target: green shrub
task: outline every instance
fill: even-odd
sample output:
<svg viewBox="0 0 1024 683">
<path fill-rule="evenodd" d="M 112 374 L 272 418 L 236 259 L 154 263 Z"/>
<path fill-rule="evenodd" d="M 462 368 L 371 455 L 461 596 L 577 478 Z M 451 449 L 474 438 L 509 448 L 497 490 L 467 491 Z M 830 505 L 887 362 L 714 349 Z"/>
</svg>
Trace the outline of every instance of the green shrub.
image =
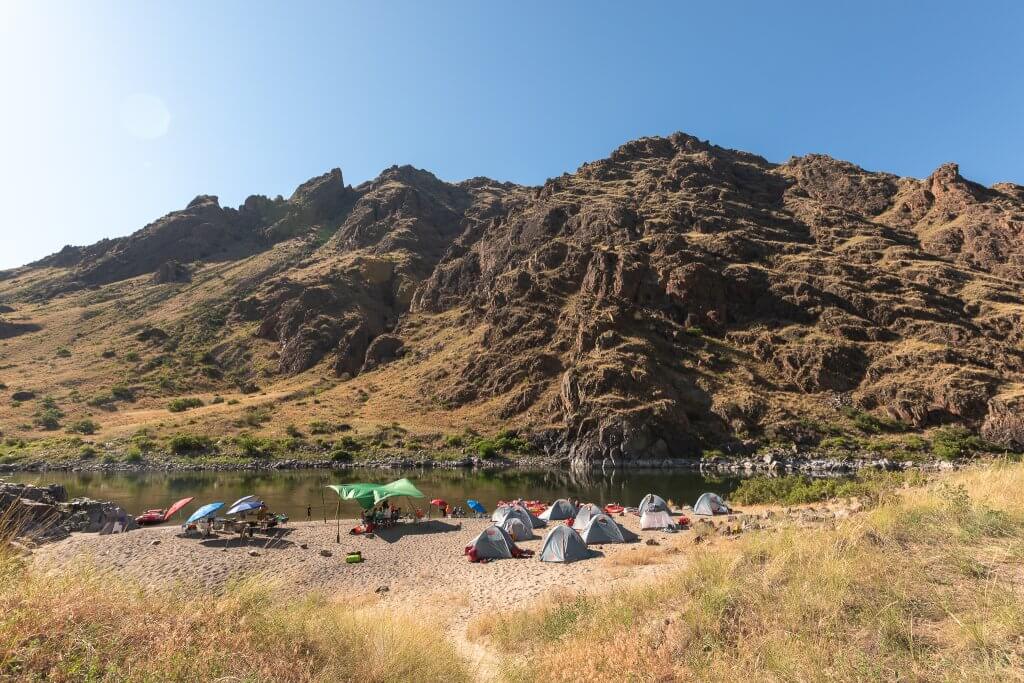
<svg viewBox="0 0 1024 683">
<path fill-rule="evenodd" d="M 856 442 L 849 438 L 844 436 L 835 436 L 822 439 L 819 443 L 819 447 L 825 449 L 832 449 L 853 450 L 856 446 Z"/>
<path fill-rule="evenodd" d="M 82 459 L 92 459 L 97 455 L 97 451 L 94 446 L 87 444 L 81 447 L 79 451 L 79 457 Z"/>
<path fill-rule="evenodd" d="M 242 455 L 250 457 L 266 457 L 272 455 L 275 449 L 275 444 L 272 440 L 244 433 L 234 438 L 234 440 Z"/>
<path fill-rule="evenodd" d="M 40 428 L 49 431 L 60 428 L 60 419 L 64 416 L 60 411 L 54 408 L 47 408 L 38 412 L 33 420 L 33 424 Z"/>
<path fill-rule="evenodd" d="M 886 432 L 897 432 L 906 431 L 907 427 L 903 423 L 886 418 L 879 417 L 867 412 L 851 408 L 846 408 L 842 413 L 851 420 L 856 428 L 867 434 L 878 434 Z"/>
<path fill-rule="evenodd" d="M 866 473 L 855 478 L 845 479 L 813 479 L 807 476 L 797 475 L 778 477 L 761 477 L 742 480 L 736 490 L 729 495 L 729 500 L 735 503 L 748 505 L 765 504 L 798 505 L 818 502 L 837 498 L 874 496 L 902 481 L 900 474 L 884 474 L 874 475 Z"/>
<path fill-rule="evenodd" d="M 966 428 L 959 426 L 949 426 L 937 430 L 931 434 L 932 452 L 937 457 L 948 460 L 967 456 L 974 452 L 992 449 L 992 446 Z"/>
<path fill-rule="evenodd" d="M 528 442 L 521 438 L 516 431 L 506 429 L 491 438 L 479 438 L 473 444 L 473 448 L 481 458 L 488 459 L 495 457 L 500 453 L 510 452 L 521 453 L 529 452 L 530 448 Z"/>
<path fill-rule="evenodd" d="M 244 409 L 239 419 L 234 421 L 235 427 L 258 427 L 271 419 L 273 411 L 272 406 L 264 405 L 259 406 L 249 406 Z"/>
<path fill-rule="evenodd" d="M 143 457 L 141 452 L 136 449 L 129 449 L 124 458 L 124 461 L 128 463 L 137 463 L 142 461 Z"/>
<path fill-rule="evenodd" d="M 210 400 L 211 405 L 216 404 L 221 404 L 225 402 L 225 399 L 221 396 L 217 395 L 219 396 L 215 396 Z"/>
<path fill-rule="evenodd" d="M 286 434 L 290 437 L 295 438 L 301 438 L 304 436 L 300 430 L 293 424 L 289 424 L 285 429 Z"/>
<path fill-rule="evenodd" d="M 70 350 L 64 347 L 59 347 L 56 352 L 56 356 L 60 358 L 68 358 L 72 356 L 72 354 Z"/>
<path fill-rule="evenodd" d="M 68 426 L 68 431 L 73 433 L 89 435 L 93 434 L 100 429 L 100 425 L 90 419 L 83 419 L 75 422 Z"/>
<path fill-rule="evenodd" d="M 455 435 L 448 435 L 445 439 L 445 446 L 452 448 L 462 448 L 465 444 L 465 439 L 463 435 L 453 434 Z"/>
<path fill-rule="evenodd" d="M 168 405 L 168 410 L 174 413 L 183 412 L 190 409 L 200 407 L 204 405 L 203 401 L 201 399 L 194 397 L 188 397 L 186 398 L 178 398 L 171 401 Z"/>
<path fill-rule="evenodd" d="M 693 326 L 686 328 L 686 333 L 689 335 L 700 338 L 704 335 L 704 331 L 699 326 Z"/>
<path fill-rule="evenodd" d="M 310 433 L 314 435 L 320 435 L 333 433 L 335 430 L 335 426 L 328 422 L 320 420 L 316 420 L 309 423 Z"/>
<path fill-rule="evenodd" d="M 352 453 L 343 449 L 339 448 L 332 451 L 331 456 L 331 460 L 335 462 L 351 462 L 354 457 Z"/>
<path fill-rule="evenodd" d="M 130 351 L 124 355 L 124 361 L 135 363 L 141 360 L 140 354 L 134 351 Z"/>
<path fill-rule="evenodd" d="M 207 452 L 213 449 L 213 442 L 211 438 L 207 436 L 191 434 L 179 434 L 170 438 L 169 443 L 171 451 L 177 454 L 185 454 Z"/>
</svg>

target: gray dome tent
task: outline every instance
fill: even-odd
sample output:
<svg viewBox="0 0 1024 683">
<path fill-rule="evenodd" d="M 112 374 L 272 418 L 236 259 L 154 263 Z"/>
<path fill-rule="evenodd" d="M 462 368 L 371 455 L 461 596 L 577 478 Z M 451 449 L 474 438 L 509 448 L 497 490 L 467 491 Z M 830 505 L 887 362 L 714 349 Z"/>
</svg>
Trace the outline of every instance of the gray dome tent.
<svg viewBox="0 0 1024 683">
<path fill-rule="evenodd" d="M 663 529 L 675 526 L 670 516 L 668 506 L 664 499 L 654 494 L 647 494 L 642 500 L 638 508 L 641 518 L 641 530 L 658 529 Z"/>
<path fill-rule="evenodd" d="M 503 528 L 493 525 L 483 530 L 472 543 L 465 547 L 465 553 L 475 560 L 492 559 L 511 559 L 519 554 L 519 550 L 510 535 Z"/>
<path fill-rule="evenodd" d="M 502 525 L 502 527 L 514 541 L 522 541 L 534 538 L 533 529 L 525 523 L 520 517 L 509 515 Z"/>
<path fill-rule="evenodd" d="M 705 515 L 728 514 L 731 510 L 721 497 L 713 493 L 704 493 L 698 499 L 693 508 L 694 514 Z"/>
<path fill-rule="evenodd" d="M 579 534 L 567 525 L 558 525 L 550 531 L 545 539 L 540 554 L 541 561 L 567 563 L 589 558 L 592 554 Z"/>
<path fill-rule="evenodd" d="M 585 529 L 590 520 L 604 512 L 596 505 L 592 503 L 588 503 L 581 506 L 574 518 L 573 528 L 579 531 Z"/>
<path fill-rule="evenodd" d="M 601 513 L 591 518 L 586 527 L 581 533 L 582 540 L 587 544 L 622 543 L 632 542 L 639 540 L 637 536 L 617 523 L 606 514 Z"/>
<path fill-rule="evenodd" d="M 564 520 L 575 517 L 577 511 L 573 505 L 567 499 L 558 499 L 550 506 L 539 515 L 540 519 L 545 521 Z"/>
<path fill-rule="evenodd" d="M 638 508 L 639 514 L 642 516 L 646 511 L 659 512 L 668 512 L 668 506 L 665 500 L 659 496 L 648 493 L 641 501 Z"/>
<path fill-rule="evenodd" d="M 517 517 L 523 521 L 529 528 L 534 529 L 546 526 L 546 522 L 531 514 L 526 508 L 519 505 L 508 505 L 496 508 L 491 518 L 492 522 L 500 526 L 504 524 L 510 517 Z"/>
</svg>

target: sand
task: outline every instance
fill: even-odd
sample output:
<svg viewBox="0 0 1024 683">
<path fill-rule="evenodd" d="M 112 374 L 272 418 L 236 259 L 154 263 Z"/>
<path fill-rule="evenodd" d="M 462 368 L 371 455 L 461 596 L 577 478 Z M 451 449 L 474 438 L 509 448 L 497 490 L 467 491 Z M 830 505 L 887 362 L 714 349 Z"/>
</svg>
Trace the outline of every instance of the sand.
<svg viewBox="0 0 1024 683">
<path fill-rule="evenodd" d="M 219 591 L 231 580 L 257 575 L 274 582 L 279 590 L 291 593 L 318 591 L 341 600 L 360 601 L 386 587 L 387 598 L 434 601 L 446 597 L 475 611 L 519 605 L 553 587 L 572 590 L 586 588 L 596 577 L 621 578 L 623 566 L 612 559 L 625 553 L 652 552 L 643 541 L 651 537 L 659 542 L 658 550 L 692 544 L 692 532 L 643 532 L 640 544 L 594 546 L 601 556 L 570 564 L 545 563 L 536 558 L 470 563 L 462 551 L 490 522 L 485 519 L 431 520 L 380 531 L 371 538 L 347 535 L 355 520 L 342 520 L 341 544 L 336 542 L 336 525 L 319 522 L 290 523 L 279 535 L 241 540 L 234 534 L 202 539 L 196 534 L 186 537 L 178 527 L 153 527 L 115 535 L 75 534 L 64 540 L 35 549 L 33 564 L 47 572 L 79 563 L 136 580 L 146 589 L 180 588 Z M 537 529 L 538 538 L 518 544 L 539 553 L 545 529 Z M 345 553 L 360 550 L 366 560 L 360 564 L 346 564 Z M 624 526 L 639 532 L 637 516 L 617 517 Z M 329 550 L 332 556 L 322 557 L 320 550 Z M 631 574 L 646 567 L 629 567 Z"/>
</svg>

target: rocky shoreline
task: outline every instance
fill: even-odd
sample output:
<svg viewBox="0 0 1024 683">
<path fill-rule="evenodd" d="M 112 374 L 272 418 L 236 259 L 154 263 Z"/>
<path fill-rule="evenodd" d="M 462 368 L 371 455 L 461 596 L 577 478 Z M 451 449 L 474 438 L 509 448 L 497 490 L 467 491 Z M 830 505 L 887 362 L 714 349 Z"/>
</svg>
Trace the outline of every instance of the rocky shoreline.
<svg viewBox="0 0 1024 683">
<path fill-rule="evenodd" d="M 69 500 L 65 488 L 58 483 L 44 486 L 7 482 L 0 478 L 0 519 L 6 527 L 2 531 L 16 539 L 21 539 L 33 542 L 49 542 L 65 538 L 73 532 L 86 532 L 106 534 L 136 529 L 137 525 L 132 517 L 116 503 L 85 498 L 77 498 Z"/>
<path fill-rule="evenodd" d="M 170 460 L 130 462 L 37 462 L 0 464 L 0 474 L 22 472 L 108 472 L 129 473 L 193 471 L 260 471 L 322 469 L 337 470 L 364 469 L 467 469 L 486 470 L 523 469 L 580 469 L 581 465 L 569 459 L 540 456 L 487 459 L 469 456 L 456 460 L 437 460 L 419 453 L 414 456 L 387 457 L 343 462 L 325 459 L 254 460 L 242 463 L 196 462 Z M 706 459 L 682 458 L 639 458 L 620 462 L 603 461 L 581 466 L 591 471 L 641 470 L 655 469 L 696 471 L 713 474 L 754 475 L 808 474 L 814 476 L 843 476 L 867 469 L 898 471 L 915 469 L 931 471 L 953 469 L 965 464 L 969 460 L 895 460 L 868 452 L 840 456 L 827 452 L 781 448 L 763 449 L 752 455 Z M 980 454 L 971 459 L 982 459 L 996 454 Z"/>
</svg>

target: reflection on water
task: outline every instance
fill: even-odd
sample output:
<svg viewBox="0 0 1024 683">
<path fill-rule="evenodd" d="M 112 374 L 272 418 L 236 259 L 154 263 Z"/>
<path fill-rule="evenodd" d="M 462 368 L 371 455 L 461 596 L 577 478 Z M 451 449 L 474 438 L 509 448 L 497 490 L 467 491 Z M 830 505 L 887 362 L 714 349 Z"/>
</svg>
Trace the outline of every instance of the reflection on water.
<svg viewBox="0 0 1024 683">
<path fill-rule="evenodd" d="M 287 514 L 294 519 L 304 519 L 309 505 L 315 517 L 334 514 L 339 499 L 325 486 L 360 481 L 384 483 L 402 477 L 410 477 L 429 499 L 441 498 L 454 505 L 464 505 L 467 498 L 476 498 L 490 510 L 497 501 L 519 497 L 549 501 L 561 497 L 579 498 L 583 502 L 637 504 L 646 493 L 653 492 L 681 504 L 692 504 L 703 491 L 711 491 L 727 496 L 740 480 L 733 478 L 710 478 L 695 472 L 666 470 L 644 471 L 575 472 L 567 470 L 511 470 L 487 471 L 427 469 L 393 470 L 356 469 L 340 471 L 307 470 L 275 471 L 100 473 L 49 472 L 5 475 L 8 480 L 40 484 L 63 483 L 71 497 L 86 496 L 94 499 L 115 501 L 134 514 L 150 508 L 164 508 L 174 501 L 187 496 L 196 496 L 196 501 L 185 509 L 188 513 L 203 503 L 218 501 L 229 503 L 245 495 L 254 494 L 265 500 L 273 511 Z M 358 513 L 356 503 L 343 502 L 342 514 L 351 517 Z"/>
</svg>

